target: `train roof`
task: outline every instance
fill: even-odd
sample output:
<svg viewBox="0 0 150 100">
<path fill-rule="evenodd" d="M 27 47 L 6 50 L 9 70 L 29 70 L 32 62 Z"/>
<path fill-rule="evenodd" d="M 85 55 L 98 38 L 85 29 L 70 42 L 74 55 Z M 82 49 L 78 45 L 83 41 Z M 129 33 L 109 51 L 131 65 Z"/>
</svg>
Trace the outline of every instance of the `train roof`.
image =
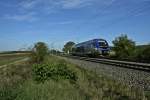
<svg viewBox="0 0 150 100">
<path fill-rule="evenodd" d="M 93 39 L 88 41 L 82 42 L 80 43 L 75 45 L 76 47 L 82 45 L 93 42 L 98 41 L 107 41 L 104 39 Z"/>
</svg>

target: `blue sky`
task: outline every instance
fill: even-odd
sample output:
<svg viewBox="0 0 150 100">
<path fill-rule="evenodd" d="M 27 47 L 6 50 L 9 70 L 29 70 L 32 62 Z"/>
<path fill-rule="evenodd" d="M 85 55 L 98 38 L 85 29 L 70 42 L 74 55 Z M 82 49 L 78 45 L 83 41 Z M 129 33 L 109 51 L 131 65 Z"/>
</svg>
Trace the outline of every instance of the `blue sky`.
<svg viewBox="0 0 150 100">
<path fill-rule="evenodd" d="M 111 41 L 121 34 L 126 34 L 138 44 L 145 44 L 150 43 L 150 0 L 0 0 L 0 51 L 17 50 L 21 48 L 26 48 L 32 45 L 36 42 L 41 41 L 46 42 L 50 48 L 55 48 L 59 49 L 63 47 L 64 44 L 68 41 L 73 41 L 77 43 L 91 39 L 96 38 L 103 38 L 107 40 L 111 46 L 112 45 Z"/>
</svg>

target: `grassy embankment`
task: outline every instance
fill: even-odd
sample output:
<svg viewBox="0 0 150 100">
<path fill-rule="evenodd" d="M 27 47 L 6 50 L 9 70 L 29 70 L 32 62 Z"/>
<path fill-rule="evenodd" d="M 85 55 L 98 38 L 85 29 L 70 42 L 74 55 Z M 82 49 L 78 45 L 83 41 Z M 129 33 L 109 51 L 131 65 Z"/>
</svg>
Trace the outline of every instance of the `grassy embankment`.
<svg viewBox="0 0 150 100">
<path fill-rule="evenodd" d="M 11 63 L 15 61 L 20 60 L 28 56 L 26 55 L 28 54 L 0 54 L 0 66 L 3 65 Z"/>
<path fill-rule="evenodd" d="M 135 89 L 119 83 L 106 77 L 102 76 L 98 76 L 94 73 L 80 68 L 80 67 L 73 64 L 67 62 L 56 57 L 49 57 L 44 61 L 45 65 L 46 65 L 50 66 L 46 68 L 46 69 L 42 67 L 37 68 L 42 70 L 41 71 L 40 73 L 34 73 L 38 70 L 33 69 L 32 65 L 28 62 L 24 62 L 19 65 L 8 65 L 12 67 L 9 67 L 3 68 L 3 70 L 0 70 L 0 100 L 53 100 L 145 100 L 144 92 L 141 90 Z M 45 79 L 45 81 L 39 82 L 40 81 L 35 81 L 35 78 L 39 79 L 38 75 L 39 75 Z M 68 74 L 72 78 L 73 75 L 77 76 L 73 83 L 72 81 L 71 83 L 70 78 L 68 78 Z M 60 68 L 56 69 L 52 67 L 50 67 L 54 65 L 58 65 L 67 66 Z M 43 72 L 46 71 L 46 73 L 48 69 L 50 73 L 46 74 Z M 50 78 L 45 78 L 47 76 Z M 37 74 L 38 74 L 36 77 L 35 75 Z M 61 69 L 64 68 L 66 69 Z M 60 73 L 63 72 L 65 73 Z"/>
</svg>

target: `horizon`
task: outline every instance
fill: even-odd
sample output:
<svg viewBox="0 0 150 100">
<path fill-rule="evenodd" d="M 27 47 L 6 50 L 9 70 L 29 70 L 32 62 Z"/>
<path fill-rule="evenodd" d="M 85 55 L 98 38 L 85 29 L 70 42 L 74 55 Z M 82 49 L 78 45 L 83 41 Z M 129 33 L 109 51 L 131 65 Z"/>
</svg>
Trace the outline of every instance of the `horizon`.
<svg viewBox="0 0 150 100">
<path fill-rule="evenodd" d="M 114 39 L 122 34 L 126 34 L 131 39 L 136 42 L 137 45 L 145 45 L 150 43 L 150 27 L 149 29 L 150 23 L 150 0 L 123 0 L 125 1 L 117 0 L 43 0 L 28 0 L 24 1 L 20 0 L 0 0 L 0 12 L 1 10 L 0 19 L 0 51 L 13 51 L 21 49 L 30 47 L 34 45 L 34 43 L 41 41 L 47 43 L 50 48 L 62 49 L 64 44 L 69 41 L 74 41 L 72 42 L 78 43 L 82 42 L 96 38 L 102 38 L 108 41 L 109 45 L 112 45 L 112 42 Z"/>
</svg>

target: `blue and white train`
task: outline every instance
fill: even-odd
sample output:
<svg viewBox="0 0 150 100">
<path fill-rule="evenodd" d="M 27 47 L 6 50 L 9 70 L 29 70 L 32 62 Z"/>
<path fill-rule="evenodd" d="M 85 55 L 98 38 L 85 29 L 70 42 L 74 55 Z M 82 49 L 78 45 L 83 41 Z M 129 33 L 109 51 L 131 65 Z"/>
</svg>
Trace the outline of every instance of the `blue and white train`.
<svg viewBox="0 0 150 100">
<path fill-rule="evenodd" d="M 80 56 L 84 55 L 83 56 L 87 55 L 91 55 L 95 54 L 100 55 L 107 55 L 108 54 L 110 49 L 107 41 L 103 39 L 95 39 L 91 40 L 77 44 L 73 47 L 73 51 L 72 54 L 75 55 L 82 55 Z"/>
</svg>

